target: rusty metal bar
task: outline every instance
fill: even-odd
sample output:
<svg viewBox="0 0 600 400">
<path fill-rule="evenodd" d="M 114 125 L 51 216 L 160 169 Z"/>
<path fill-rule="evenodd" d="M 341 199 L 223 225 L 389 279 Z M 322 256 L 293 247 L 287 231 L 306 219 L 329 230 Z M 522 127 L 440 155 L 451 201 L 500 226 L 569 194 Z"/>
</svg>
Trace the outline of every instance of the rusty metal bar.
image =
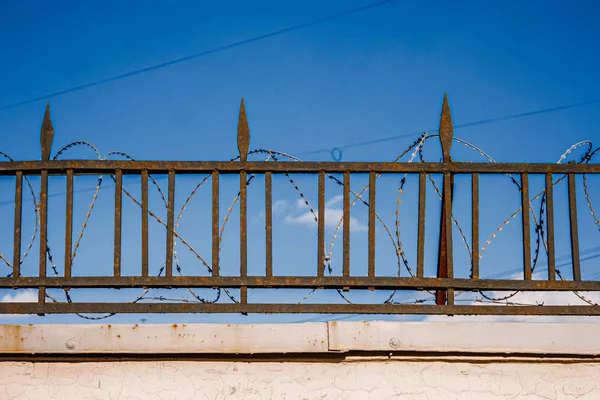
<svg viewBox="0 0 600 400">
<path fill-rule="evenodd" d="M 343 276 L 350 276 L 350 172 L 346 171 L 344 174 L 343 201 Z"/>
<path fill-rule="evenodd" d="M 452 195 L 454 183 L 454 175 L 445 170 L 443 177 L 442 206 L 440 233 L 438 267 L 438 277 L 442 278 L 453 277 L 452 233 Z M 452 118 L 447 94 L 445 92 L 444 96 L 439 127 L 439 136 L 443 157 L 443 165 L 451 168 L 453 164 L 451 156 L 451 149 L 454 136 Z M 436 304 L 441 305 L 446 304 L 453 305 L 454 301 L 454 293 L 452 288 L 447 291 L 437 291 L 436 296 Z"/>
<path fill-rule="evenodd" d="M 376 177 L 376 172 L 372 171 L 369 174 L 369 211 L 368 234 L 368 277 L 375 277 L 375 261 L 376 231 Z"/>
<path fill-rule="evenodd" d="M 271 172 L 265 172 L 265 217 L 266 259 L 266 276 L 273 276 L 273 270 L 272 243 L 272 176 Z"/>
<path fill-rule="evenodd" d="M 317 276 L 324 276 L 325 262 L 325 236 L 324 232 L 325 216 L 325 172 L 321 170 L 318 174 L 318 236 L 317 240 L 318 244 L 317 267 Z"/>
<path fill-rule="evenodd" d="M 452 203 L 454 180 L 454 176 L 449 173 L 445 173 L 443 179 L 442 202 L 442 208 L 440 228 L 440 235 L 438 255 L 438 278 L 445 278 L 452 277 L 452 266 L 448 264 L 452 257 L 452 253 L 448 253 L 448 248 L 452 249 L 452 222 L 451 215 Z M 449 295 L 443 290 L 436 291 L 436 304 L 441 305 L 446 304 Z"/>
<path fill-rule="evenodd" d="M 148 239 L 148 219 L 149 215 L 148 208 L 148 170 L 142 170 L 141 175 L 141 195 L 142 203 L 141 210 L 142 208 L 141 220 L 142 230 L 141 228 L 142 238 L 142 276 L 148 276 L 149 272 L 149 262 Z"/>
<path fill-rule="evenodd" d="M 167 227 L 166 250 L 166 257 L 165 276 L 169 277 L 172 276 L 173 264 L 173 254 L 174 232 L 174 220 L 175 198 L 175 172 L 171 169 L 168 174 L 168 188 Z"/>
<path fill-rule="evenodd" d="M 521 174 L 521 197 L 522 219 L 523 252 L 523 257 L 524 279 L 527 280 L 532 280 L 531 248 L 530 216 L 529 213 L 530 208 L 529 193 L 529 181 L 527 172 L 526 173 Z"/>
<path fill-rule="evenodd" d="M 215 170 L 212 173 L 212 276 L 217 278 L 220 274 L 220 246 L 219 223 L 219 197 L 220 193 L 219 184 L 219 172 Z"/>
<path fill-rule="evenodd" d="M 347 171 L 354 173 L 368 173 L 372 170 L 376 170 L 380 173 L 439 173 L 450 172 L 454 174 L 470 174 L 474 173 L 487 174 L 525 173 L 534 174 L 566 174 L 570 173 L 579 174 L 600 174 L 600 164 L 541 164 L 519 163 L 485 163 L 453 162 L 448 164 L 428 162 L 424 163 L 365 162 L 280 162 L 276 163 L 270 162 L 185 161 L 162 161 L 96 160 L 55 160 L 51 161 L 26 161 L 0 162 L 0 175 L 14 176 L 16 171 L 20 170 L 27 175 L 39 174 L 42 170 L 46 170 L 52 175 L 62 175 L 67 168 L 77 170 L 77 175 L 88 174 L 108 174 L 117 169 L 121 169 L 124 175 L 139 175 L 141 170 L 146 169 L 151 173 L 158 174 L 164 174 L 171 170 L 179 174 L 194 174 L 205 173 L 210 174 L 214 169 L 219 170 L 220 174 L 238 174 L 243 170 L 249 173 L 264 173 L 268 171 L 275 173 L 316 173 L 321 170 L 331 173 L 343 173 Z"/>
<path fill-rule="evenodd" d="M 547 213 L 547 234 L 548 256 L 548 280 L 552 281 L 556 279 L 555 249 L 554 220 L 554 202 L 553 187 L 552 174 L 546 174 L 545 177 L 546 197 Z"/>
<path fill-rule="evenodd" d="M 336 289 L 347 287 L 366 290 L 373 288 L 384 290 L 405 289 L 445 289 L 505 291 L 509 290 L 530 291 L 600 291 L 600 281 L 534 280 L 491 279 L 449 278 L 387 277 L 352 277 L 331 276 L 323 277 L 291 276 L 276 276 L 272 277 L 256 276 L 239 277 L 235 276 L 178 276 L 166 277 L 156 276 L 142 277 L 138 276 L 72 277 L 52 277 L 40 277 L 0 278 L 0 288 L 35 288 L 41 286 L 55 288 L 65 287 L 88 288 L 101 288 L 178 287 L 182 288 L 193 287 L 201 288 L 222 287 L 237 288 L 241 287 L 262 288 L 266 287 L 279 288 L 303 288 L 322 287 L 330 289 Z"/>
<path fill-rule="evenodd" d="M 580 257 L 577 212 L 576 189 L 575 174 L 568 174 L 568 184 L 569 204 L 570 230 L 571 248 L 573 271 L 573 279 L 580 282 L 581 278 Z"/>
<path fill-rule="evenodd" d="M 15 182 L 15 201 L 14 224 L 14 232 L 13 255 L 13 276 L 16 278 L 20 277 L 21 253 L 21 239 L 22 231 L 21 227 L 22 223 L 22 200 L 23 196 L 22 192 L 23 178 L 23 173 L 17 170 Z"/>
<path fill-rule="evenodd" d="M 368 314 L 419 314 L 442 315 L 510 315 L 600 315 L 600 306 L 511 306 L 475 306 L 471 305 L 451 306 L 400 304 L 277 304 L 203 303 L 139 303 L 49 303 L 45 304 L 29 303 L 0 303 L 0 314 L 26 314 L 45 313 L 50 314 L 95 313 L 244 313 L 266 313 L 273 314 L 277 313 Z"/>
<path fill-rule="evenodd" d="M 113 276 L 121 276 L 121 255 L 122 211 L 122 172 L 118 168 L 115 172 L 115 201 L 114 224 L 114 269 Z"/>
<path fill-rule="evenodd" d="M 419 195 L 418 218 L 418 228 L 417 251 L 417 277 L 422 278 L 424 275 L 424 257 L 425 235 L 425 227 L 426 205 L 426 174 L 422 172 L 419 175 Z"/>
<path fill-rule="evenodd" d="M 247 180 L 247 175 L 245 171 L 241 171 L 240 174 L 240 213 L 239 217 L 240 227 L 240 277 L 247 277 Z M 243 304 L 247 303 L 247 287 L 240 287 L 240 293 L 241 303 Z"/>
<path fill-rule="evenodd" d="M 479 248 L 479 175 L 476 173 L 472 175 L 472 279 L 479 279 L 479 267 L 480 263 Z"/>
<path fill-rule="evenodd" d="M 74 176 L 74 170 L 68 169 L 66 177 L 66 214 L 65 237 L 64 271 L 64 277 L 71 277 L 72 257 L 72 243 L 73 221 L 73 198 Z"/>
<path fill-rule="evenodd" d="M 44 170 L 41 172 L 40 183 L 40 194 L 39 205 L 40 225 L 39 244 L 40 242 L 39 253 L 39 277 L 42 278 L 46 277 L 47 243 L 47 228 L 48 206 L 48 172 Z M 38 289 L 38 304 L 44 304 L 46 296 L 46 288 L 41 286 Z"/>
<path fill-rule="evenodd" d="M 453 269 L 453 259 L 452 222 L 452 194 L 453 178 L 450 173 L 444 173 L 444 191 L 446 194 L 443 198 L 444 215 L 445 223 L 445 231 L 446 241 L 445 245 L 446 257 L 446 269 L 447 273 L 446 277 L 451 278 L 454 276 Z M 450 306 L 454 304 L 454 289 L 448 289 L 447 294 L 447 304 Z"/>
</svg>

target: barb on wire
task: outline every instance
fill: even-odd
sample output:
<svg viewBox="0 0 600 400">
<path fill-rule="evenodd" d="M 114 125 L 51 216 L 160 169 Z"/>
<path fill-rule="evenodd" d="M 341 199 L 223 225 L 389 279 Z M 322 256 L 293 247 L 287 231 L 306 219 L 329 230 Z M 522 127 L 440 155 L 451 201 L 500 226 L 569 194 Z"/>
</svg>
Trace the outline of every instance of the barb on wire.
<svg viewBox="0 0 600 400">
<path fill-rule="evenodd" d="M 548 228 L 545 219 L 546 192 L 542 190 L 530 198 L 527 211 L 520 207 L 508 216 L 491 234 L 479 251 L 479 257 L 483 258 L 485 252 L 508 224 L 522 212 L 530 213 L 534 222 L 535 245 L 533 251 L 532 272 L 534 272 L 543 253 L 549 254 L 546 237 Z M 402 198 L 406 191 L 407 173 L 400 177 L 397 193 L 394 227 L 393 231 L 377 211 L 374 216 L 386 233 L 396 257 L 397 276 L 401 276 L 403 267 L 411 278 L 415 276 L 402 241 L 401 212 Z M 210 275 L 213 267 L 178 231 L 184 214 L 193 198 L 210 178 L 210 174 L 202 177 L 183 202 L 175 219 L 173 233 L 173 254 L 177 273 L 184 277 L 184 268 L 175 245 L 179 242 L 186 249 L 191 252 Z M 154 301 L 195 303 L 215 303 L 220 301 L 222 291 L 234 304 L 239 302 L 228 288 L 213 288 L 214 295 L 213 299 L 206 299 L 190 288 L 186 288 L 191 298 L 155 295 L 147 288 L 131 302 Z M 100 174 L 71 254 L 71 267 L 75 266 L 77 252 L 83 240 L 104 180 Z M 501 296 L 478 290 L 476 298 L 457 298 L 467 292 L 458 292 L 456 301 L 510 305 L 526 305 L 510 300 L 520 292 L 516 291 Z M 407 162 L 412 163 L 418 156 L 419 162 L 425 162 L 424 148 L 428 140 L 440 135 L 423 133 L 392 162 L 399 162 L 409 155 Z M 83 141 L 76 141 L 61 148 L 52 159 L 57 160 L 73 148 L 80 147 L 91 149 L 99 160 L 106 160 L 110 157 L 122 157 L 128 160 L 135 160 L 124 152 L 112 151 L 103 156 L 93 144 Z M 563 163 L 579 148 L 584 148 L 584 155 L 574 162 L 585 165 L 592 160 L 600 148 L 594 150 L 591 141 L 583 141 L 570 146 L 559 158 L 557 163 Z M 21 264 L 26 259 L 36 239 L 39 228 L 40 211 L 35 191 L 29 179 L 24 176 L 33 203 L 34 221 L 31 238 L 21 258 Z M 343 216 L 335 225 L 325 258 L 326 270 L 330 276 L 334 274 L 336 265 L 333 249 L 343 222 Z M 249 156 L 264 155 L 267 161 L 277 162 L 284 159 L 294 162 L 303 162 L 299 158 L 289 154 L 269 149 L 257 149 L 247 152 Z M 392 290 L 383 304 L 420 304 L 434 301 L 434 291 L 422 290 L 428 297 L 401 302 L 395 299 L 398 290 Z M 308 209 L 314 220 L 318 224 L 317 213 L 300 187 L 288 172 L 284 172 L 285 177 Z M 600 219 L 593 205 L 587 176 L 583 174 L 582 184 L 587 204 L 594 222 L 600 232 Z M 371 204 L 363 197 L 370 187 L 366 185 L 359 192 L 350 188 L 351 198 L 350 209 L 359 203 L 368 208 Z M 219 244 L 223 241 L 225 230 L 231 215 L 240 198 L 239 191 L 225 213 L 219 232 Z M 459 234 L 467 255 L 471 260 L 472 254 L 468 240 L 457 218 L 452 214 L 451 219 Z M 459 138 L 452 138 L 457 142 L 478 153 L 491 163 L 497 162 L 481 148 Z M 163 189 L 152 175 L 148 175 L 161 200 L 163 207 L 168 208 L 168 202 Z M 46 255 L 55 276 L 61 276 L 55 264 L 49 239 L 46 244 Z M 149 216 L 166 230 L 168 224 L 153 210 L 148 210 Z M 123 184 L 121 191 L 139 208 L 143 205 Z M 440 201 L 442 194 L 431 174 L 427 174 L 428 180 Z M 572 291 L 578 298 L 590 305 L 599 305 L 578 291 Z M 112 313 L 98 316 L 76 314 L 91 321 L 111 317 Z M 352 304 L 349 293 L 335 289 L 344 302 Z M 345 183 L 332 174 L 326 173 L 327 178 L 343 188 Z M 504 174 L 519 191 L 523 189 L 512 174 Z M 68 288 L 63 288 L 65 299 L 69 304 L 74 302 L 72 294 Z M 305 303 L 318 289 L 314 287 L 298 303 Z M 343 152 L 341 148 L 332 150 L 332 157 L 341 159 Z M 0 252 L 0 260 L 12 270 L 12 263 Z M 552 181 L 553 187 L 565 181 L 565 174 Z M 60 302 L 56 297 L 46 292 L 46 297 L 53 302 Z M 245 185 L 250 186 L 256 174 L 250 174 Z M 558 267 L 555 274 L 562 280 L 567 280 Z M 165 262 L 156 275 L 161 276 L 165 271 Z M 13 161 L 7 154 L 0 152 L 2 158 Z M 538 211 L 534 207 L 534 202 L 540 201 Z M 114 181 L 116 176 L 109 174 L 110 179 Z M 230 161 L 239 160 L 239 156 Z M 380 178 L 381 174 L 377 174 L 376 179 Z M 473 273 L 471 265 L 470 277 Z"/>
</svg>

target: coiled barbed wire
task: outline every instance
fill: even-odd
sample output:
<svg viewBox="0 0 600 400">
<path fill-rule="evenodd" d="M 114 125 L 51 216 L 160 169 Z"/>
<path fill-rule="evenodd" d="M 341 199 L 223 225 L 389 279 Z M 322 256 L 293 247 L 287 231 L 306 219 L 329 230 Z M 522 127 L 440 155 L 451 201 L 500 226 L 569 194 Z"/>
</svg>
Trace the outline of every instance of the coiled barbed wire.
<svg viewBox="0 0 600 400">
<path fill-rule="evenodd" d="M 403 265 L 410 276 L 414 275 L 401 241 L 400 212 L 407 174 L 405 173 L 400 180 L 396 202 L 395 229 L 393 233 L 379 214 L 375 213 L 376 218 L 388 235 L 396 254 L 398 268 L 397 275 L 400 276 Z M 544 220 L 546 196 L 543 190 L 530 199 L 528 207 L 532 215 L 535 228 L 536 242 L 532 264 L 532 274 L 536 267 L 542 249 L 548 254 L 548 248 L 545 238 Z M 175 246 L 178 240 L 199 260 L 209 273 L 213 270 L 210 264 L 178 233 L 177 229 L 185 211 L 193 197 L 211 176 L 206 174 L 189 194 L 178 212 L 174 228 L 173 251 L 176 268 L 179 275 L 183 277 L 183 272 Z M 235 304 L 239 301 L 225 288 L 213 288 L 216 293 L 213 299 L 207 300 L 196 294 L 191 288 L 186 288 L 194 299 L 176 299 L 163 296 L 149 296 L 151 289 L 145 289 L 132 303 L 145 300 L 215 303 L 219 301 L 222 289 Z M 76 240 L 71 256 L 72 266 L 99 194 L 104 178 L 100 175 L 83 223 Z M 418 156 L 421 162 L 425 162 L 423 150 L 426 141 L 439 135 L 431 135 L 424 133 L 393 161 L 398 162 L 411 151 L 413 151 L 408 162 L 412 162 Z M 70 149 L 79 146 L 84 146 L 92 149 L 99 160 L 105 160 L 112 156 L 120 156 L 130 160 L 135 160 L 124 152 L 112 151 L 102 157 L 95 146 L 86 141 L 76 141 L 65 146 L 57 152 L 53 159 L 57 159 Z M 585 153 L 576 163 L 589 163 L 600 149 L 592 150 L 592 142 L 583 141 L 573 145 L 562 154 L 557 163 L 561 163 L 577 148 L 587 146 Z M 25 260 L 34 243 L 39 226 L 39 206 L 30 180 L 24 176 L 33 200 L 35 220 L 32 236 L 21 259 L 21 263 Z M 249 155 L 267 154 L 267 161 L 279 161 L 278 157 L 283 157 L 295 162 L 302 162 L 302 160 L 289 154 L 268 149 L 259 149 L 248 152 Z M 343 216 L 336 224 L 325 260 L 328 274 L 332 275 L 334 271 L 332 261 L 334 244 L 343 223 Z M 518 293 L 518 290 L 505 296 L 495 297 L 479 290 L 482 298 L 465 301 L 488 302 L 496 304 L 519 304 L 508 301 Z M 523 210 L 520 206 L 499 226 L 485 242 L 479 253 L 480 258 L 505 226 Z M 314 220 L 318 222 L 317 214 L 304 193 L 288 173 L 283 173 L 309 210 Z M 592 203 L 586 174 L 583 174 L 583 186 L 587 204 L 596 225 L 600 232 L 600 221 Z M 219 231 L 219 245 L 221 244 L 226 225 L 240 197 L 239 191 L 226 213 Z M 369 188 L 368 184 L 359 192 L 349 189 L 353 197 L 350 207 L 360 203 L 369 208 L 369 203 L 362 197 Z M 467 239 L 458 221 L 452 213 L 451 218 L 458 231 L 467 253 L 472 259 L 472 253 Z M 452 139 L 479 153 L 490 162 L 496 162 L 492 157 L 478 147 L 459 138 Z M 154 176 L 148 175 L 159 194 L 165 207 L 169 207 L 164 193 Z M 53 259 L 48 241 L 45 250 L 55 277 L 60 275 Z M 123 186 L 122 191 L 135 205 L 142 207 L 141 202 L 137 199 Z M 442 195 L 431 175 L 427 174 L 428 179 L 440 200 Z M 157 222 L 166 228 L 166 223 L 153 211 L 149 209 L 149 215 Z M 572 292 L 587 304 L 599 305 L 585 297 L 579 291 Z M 95 320 L 111 317 L 112 313 L 96 317 L 78 314 L 82 318 Z M 394 290 L 384 303 L 404 304 L 393 299 L 398 290 Z M 343 188 L 344 182 L 330 174 L 325 175 Z M 518 189 L 522 190 L 521 186 L 511 174 L 505 174 Z M 68 303 L 73 302 L 68 288 L 62 288 Z M 12 269 L 12 263 L 0 253 L 0 258 L 6 266 Z M 532 203 L 541 198 L 539 213 L 535 212 Z M 317 291 L 315 287 L 299 303 L 305 302 Z M 338 288 L 337 293 L 348 303 L 353 302 Z M 566 174 L 551 183 L 555 186 L 565 180 Z M 247 178 L 246 185 L 250 185 L 256 174 L 252 174 Z M 566 280 L 558 267 L 555 272 L 561 280 Z M 433 301 L 431 297 L 427 299 L 415 299 L 414 303 Z M 0 156 L 10 161 L 15 161 L 1 151 Z M 165 267 L 164 262 L 157 275 L 161 277 Z M 55 302 L 59 301 L 48 293 L 45 296 Z M 435 294 L 431 291 L 426 291 L 430 295 Z M 239 160 L 239 156 L 231 160 Z M 377 173 L 376 179 L 382 175 Z M 108 175 L 114 180 L 114 175 Z M 472 265 L 470 274 L 472 278 Z M 463 293 L 459 292 L 457 297 Z"/>
</svg>

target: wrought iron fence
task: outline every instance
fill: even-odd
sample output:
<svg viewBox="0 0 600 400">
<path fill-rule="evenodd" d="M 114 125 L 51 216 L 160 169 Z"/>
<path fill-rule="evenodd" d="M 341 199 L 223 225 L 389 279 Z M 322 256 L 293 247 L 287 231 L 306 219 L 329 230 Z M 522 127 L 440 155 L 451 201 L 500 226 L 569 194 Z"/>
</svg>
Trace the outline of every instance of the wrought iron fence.
<svg viewBox="0 0 600 400">
<path fill-rule="evenodd" d="M 590 152 L 581 163 L 557 164 L 493 163 L 465 163 L 452 160 L 453 125 L 446 96 L 442 108 L 439 134 L 444 162 L 248 162 L 250 134 L 243 101 L 240 110 L 238 126 L 239 158 L 228 162 L 103 160 L 49 160 L 54 132 L 47 107 L 41 132 L 42 161 L 0 161 L 0 175 L 15 177 L 13 261 L 3 258 L 13 273 L 0 279 L 0 288 L 9 289 L 35 288 L 38 293 L 38 301 L 33 303 L 0 303 L 0 313 L 38 314 L 61 313 L 328 313 L 411 314 L 578 315 L 600 315 L 600 305 L 586 300 L 587 305 L 503 305 L 455 304 L 455 291 L 600 291 L 600 280 L 582 280 L 576 199 L 575 175 L 600 174 L 600 165 L 588 163 Z M 292 173 L 316 176 L 318 181 L 317 238 L 313 276 L 275 276 L 273 270 L 273 204 L 272 197 L 273 175 L 287 175 Z M 479 175 L 512 174 L 521 194 L 522 249 L 522 279 L 480 279 L 479 196 Z M 112 276 L 72 276 L 73 234 L 73 185 L 76 175 L 110 174 L 115 182 L 114 215 L 114 259 Z M 377 214 L 376 209 L 377 178 L 382 174 L 417 175 L 419 184 L 416 272 L 413 276 L 379 276 L 375 255 Z M 206 174 L 212 182 L 212 262 L 207 263 L 208 276 L 184 276 L 173 273 L 173 244 L 175 239 L 186 242 L 175 228 L 175 188 L 177 177 L 186 174 Z M 435 294 L 433 304 L 399 304 L 392 302 L 381 304 L 307 304 L 252 303 L 248 299 L 248 288 L 337 290 L 341 293 L 353 290 L 423 290 Z M 229 294 L 230 301 L 158 302 L 136 301 L 129 303 L 100 302 L 84 303 L 70 301 L 70 288 L 190 288 L 239 289 L 239 300 Z M 222 175 L 239 175 L 239 275 L 223 276 L 220 266 L 220 179 Z M 130 195 L 123 187 L 123 175 L 140 176 L 142 199 L 137 203 L 141 209 L 141 270 L 137 276 L 122 276 L 122 211 L 123 193 Z M 453 259 L 453 187 L 455 175 L 471 176 L 471 273 L 469 278 L 455 278 Z M 257 276 L 248 275 L 247 230 L 247 188 L 249 176 L 263 175 L 265 184 L 265 257 L 264 274 Z M 48 277 L 48 178 L 59 175 L 66 178 L 65 255 L 64 270 Z M 328 260 L 325 241 L 325 181 L 332 173 L 344 176 L 338 182 L 343 188 L 342 245 L 343 249 L 342 276 L 326 275 Z M 27 277 L 21 274 L 22 254 L 22 228 L 24 178 L 40 176 L 39 201 L 37 205 L 39 220 L 39 276 Z M 529 179 L 530 175 L 542 175 L 546 181 L 542 195 L 546 206 L 546 229 L 542 233 L 547 244 L 548 272 L 546 279 L 534 279 L 532 272 L 532 254 L 530 213 L 531 201 Z M 553 175 L 559 175 L 568 182 L 572 279 L 567 279 L 557 270 L 555 251 Z M 441 222 L 437 276 L 425 277 L 426 183 L 430 174 L 443 175 Z M 359 200 L 368 206 L 368 276 L 353 276 L 350 261 L 350 226 L 351 202 Z M 164 268 L 159 276 L 149 276 L 149 246 L 148 235 L 149 215 L 166 227 Z M 157 174 L 168 175 L 167 218 L 164 222 L 149 210 L 148 183 Z M 351 190 L 351 179 L 357 175 L 368 176 L 368 187 L 358 194 Z M 47 294 L 48 288 L 64 290 L 68 301 L 61 302 Z"/>
</svg>

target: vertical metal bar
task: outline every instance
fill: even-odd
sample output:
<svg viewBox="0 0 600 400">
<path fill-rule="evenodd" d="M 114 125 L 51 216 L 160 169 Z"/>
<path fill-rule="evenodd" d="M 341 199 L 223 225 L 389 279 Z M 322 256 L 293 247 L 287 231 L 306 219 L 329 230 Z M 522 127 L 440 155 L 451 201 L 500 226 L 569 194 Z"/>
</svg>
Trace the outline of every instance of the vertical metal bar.
<svg viewBox="0 0 600 400">
<path fill-rule="evenodd" d="M 422 172 L 419 175 L 419 195 L 418 218 L 418 229 L 417 252 L 417 277 L 421 278 L 424 277 L 424 255 L 425 233 L 426 200 L 426 173 Z"/>
<path fill-rule="evenodd" d="M 438 255 L 438 269 L 437 278 L 452 278 L 452 252 L 448 253 L 448 248 L 452 249 L 452 239 L 451 235 L 452 229 L 452 222 L 451 215 L 454 180 L 454 176 L 450 173 L 445 173 L 443 178 L 442 207 L 440 229 L 440 235 Z M 451 295 L 450 291 L 440 289 L 436 291 L 436 305 L 444 305 Z M 450 231 L 450 236 L 447 235 Z"/>
<path fill-rule="evenodd" d="M 266 172 L 265 175 L 265 236 L 266 254 L 265 252 L 266 260 L 266 276 L 269 277 L 273 276 L 272 253 L 272 172 Z"/>
<path fill-rule="evenodd" d="M 40 177 L 40 197 L 39 201 L 40 217 L 40 233 L 39 240 L 40 244 L 39 255 L 39 277 L 46 277 L 47 243 L 47 237 L 48 193 L 48 170 L 42 170 Z M 38 304 L 45 304 L 46 291 L 46 287 L 38 287 Z"/>
<path fill-rule="evenodd" d="M 580 260 L 579 245 L 578 228 L 576 196 L 576 180 L 575 175 L 571 173 L 572 174 L 568 174 L 568 183 L 570 219 L 570 229 L 571 247 L 573 271 L 573 278 L 576 282 L 581 280 Z"/>
<path fill-rule="evenodd" d="M 72 243 L 73 221 L 73 198 L 74 174 L 73 169 L 68 169 L 66 177 L 66 215 L 65 238 L 64 272 L 64 277 L 71 277 L 72 257 Z"/>
<path fill-rule="evenodd" d="M 170 170 L 168 174 L 168 209 L 167 224 L 166 257 L 166 261 L 165 276 L 170 277 L 172 276 L 173 264 L 174 220 L 175 198 L 175 174 L 174 170 Z"/>
<path fill-rule="evenodd" d="M 446 172 L 444 175 L 444 191 L 446 195 L 444 196 L 443 200 L 445 223 L 446 249 L 446 254 L 447 278 L 453 278 L 453 251 L 452 228 L 452 194 L 453 178 L 450 172 Z M 447 305 L 454 305 L 454 289 L 450 288 L 447 292 Z"/>
<path fill-rule="evenodd" d="M 241 171 L 240 174 L 240 243 L 240 277 L 247 277 L 247 181 L 246 183 L 247 175 L 246 171 Z M 247 304 L 247 287 L 241 287 L 240 291 L 241 303 L 243 304 Z"/>
<path fill-rule="evenodd" d="M 220 193 L 219 184 L 219 172 L 215 170 L 212 173 L 212 276 L 217 278 L 220 274 L 219 262 L 220 260 L 220 250 L 219 221 L 220 202 L 219 197 Z"/>
<path fill-rule="evenodd" d="M 527 173 L 521 173 L 521 196 L 522 218 L 523 253 L 524 280 L 532 280 L 531 250 L 530 216 L 529 212 L 530 210 L 529 195 L 529 181 Z"/>
<path fill-rule="evenodd" d="M 441 219 L 438 265 L 438 278 L 453 278 L 452 238 L 452 201 L 454 177 L 451 173 L 445 172 L 443 180 L 442 208 Z M 448 166 L 452 163 L 451 152 L 453 137 L 453 124 L 447 94 L 444 94 L 444 98 L 443 102 L 439 128 L 439 136 L 442 149 L 444 164 Z M 451 288 L 446 291 L 441 289 L 436 292 L 436 305 L 442 305 L 446 304 L 451 305 L 454 303 L 454 290 Z"/>
<path fill-rule="evenodd" d="M 122 218 L 122 170 L 118 168 L 115 172 L 115 202 L 114 225 L 114 270 L 113 275 L 117 277 L 121 276 L 121 240 Z"/>
<path fill-rule="evenodd" d="M 17 171 L 15 176 L 16 180 L 15 187 L 15 203 L 14 226 L 13 268 L 13 278 L 17 278 L 20 277 L 21 251 L 21 239 L 22 231 L 21 227 L 22 223 L 22 193 L 23 175 L 22 171 Z"/>
<path fill-rule="evenodd" d="M 350 277 L 350 172 L 346 171 L 344 174 L 343 201 L 343 277 Z"/>
<path fill-rule="evenodd" d="M 142 212 L 141 216 L 142 234 L 142 276 L 148 276 L 149 270 L 148 236 L 148 220 L 149 216 L 148 205 L 148 170 L 142 170 L 141 175 L 141 184 Z"/>
<path fill-rule="evenodd" d="M 555 252 L 554 217 L 554 203 L 552 175 L 550 172 L 545 175 L 546 189 L 547 217 L 547 233 L 548 255 L 548 280 L 553 281 L 556 277 Z"/>
<path fill-rule="evenodd" d="M 369 209 L 368 242 L 368 277 L 375 277 L 375 261 L 376 231 L 376 171 L 370 171 L 369 176 Z"/>
<path fill-rule="evenodd" d="M 479 251 L 479 173 L 473 173 L 472 176 L 472 279 L 479 279 L 479 266 L 480 262 Z"/>
<path fill-rule="evenodd" d="M 324 276 L 325 262 L 325 253 L 324 255 L 325 247 L 325 237 L 324 233 L 325 215 L 325 172 L 321 169 L 318 176 L 318 245 L 317 268 L 317 276 L 321 277 Z"/>
</svg>

